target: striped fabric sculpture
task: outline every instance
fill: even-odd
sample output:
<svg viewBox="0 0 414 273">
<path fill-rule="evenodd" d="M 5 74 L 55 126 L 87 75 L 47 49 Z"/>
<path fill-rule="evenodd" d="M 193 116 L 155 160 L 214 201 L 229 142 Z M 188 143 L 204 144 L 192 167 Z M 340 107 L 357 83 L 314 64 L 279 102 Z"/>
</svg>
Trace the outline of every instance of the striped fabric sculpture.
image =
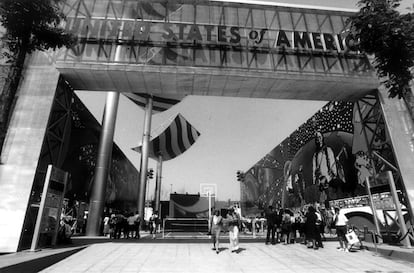
<svg viewBox="0 0 414 273">
<path fill-rule="evenodd" d="M 174 119 L 170 120 L 165 126 L 161 126 L 150 134 L 152 135 L 149 146 L 149 157 L 157 159 L 159 155 L 162 155 L 162 160 L 164 161 L 172 159 L 183 153 L 188 149 L 195 143 L 200 134 L 181 114 L 177 114 Z M 141 147 L 143 146 L 139 146 L 132 149 L 138 152 L 141 152 Z"/>
<path fill-rule="evenodd" d="M 176 95 L 168 97 L 165 96 L 161 97 L 152 95 L 153 101 L 153 107 L 152 109 L 154 113 L 162 112 L 163 111 L 167 110 L 171 107 L 180 102 L 184 96 L 180 96 Z M 147 100 L 147 97 L 151 95 L 144 93 L 121 93 L 139 106 L 145 108 Z"/>
</svg>

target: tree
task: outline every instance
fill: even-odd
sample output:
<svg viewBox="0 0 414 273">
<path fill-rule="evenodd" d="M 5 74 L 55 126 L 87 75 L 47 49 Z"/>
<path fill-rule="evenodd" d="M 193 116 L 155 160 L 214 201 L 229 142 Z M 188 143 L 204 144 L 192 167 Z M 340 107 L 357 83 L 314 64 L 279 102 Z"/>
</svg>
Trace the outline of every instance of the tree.
<svg viewBox="0 0 414 273">
<path fill-rule="evenodd" d="M 409 94 L 410 88 L 410 82 L 413 78 L 414 56 L 414 13 L 400 14 L 396 9 L 399 5 L 400 0 L 360 0 L 359 4 L 361 7 L 359 12 L 350 18 L 351 30 L 357 41 L 361 51 L 374 55 L 374 65 L 378 76 L 385 81 L 381 82 L 388 88 L 389 97 L 393 98 L 396 97 L 401 98 Z"/>
<path fill-rule="evenodd" d="M 63 46 L 71 46 L 75 41 L 72 35 L 65 32 L 60 23 L 66 18 L 59 8 L 60 0 L 0 0 L 0 24 L 5 28 L 5 34 L 1 37 L 2 45 L 2 56 L 6 58 L 11 65 L 6 84 L 0 97 L 0 153 L 2 148 L 8 126 L 9 119 L 12 111 L 12 107 L 24 64 L 26 55 L 31 53 L 36 50 L 42 51 L 59 48 Z"/>
</svg>

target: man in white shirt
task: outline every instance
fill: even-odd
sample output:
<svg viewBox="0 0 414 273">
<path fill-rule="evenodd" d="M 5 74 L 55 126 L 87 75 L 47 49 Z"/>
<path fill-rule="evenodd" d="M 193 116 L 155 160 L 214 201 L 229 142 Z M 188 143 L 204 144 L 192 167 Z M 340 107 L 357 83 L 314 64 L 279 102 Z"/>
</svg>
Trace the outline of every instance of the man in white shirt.
<svg viewBox="0 0 414 273">
<path fill-rule="evenodd" d="M 343 251 L 348 252 L 348 244 L 345 236 L 347 232 L 347 230 L 348 218 L 341 212 L 339 208 L 335 208 L 335 213 L 333 221 L 334 221 L 336 229 L 336 231 L 340 246 L 339 251 Z"/>
</svg>

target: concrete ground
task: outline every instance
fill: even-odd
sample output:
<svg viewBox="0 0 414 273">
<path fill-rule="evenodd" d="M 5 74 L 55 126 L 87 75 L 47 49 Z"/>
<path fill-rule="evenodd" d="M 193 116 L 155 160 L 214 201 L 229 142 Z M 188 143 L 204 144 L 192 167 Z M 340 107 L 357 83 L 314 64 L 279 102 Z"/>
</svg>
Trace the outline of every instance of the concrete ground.
<svg viewBox="0 0 414 273">
<path fill-rule="evenodd" d="M 262 242 L 242 242 L 240 250 L 236 252 L 230 252 L 228 242 L 223 240 L 219 255 L 212 249 L 212 245 L 206 242 L 182 243 L 154 242 L 150 241 L 139 243 L 113 242 L 94 244 L 45 269 L 40 272 L 145 272 L 150 273 L 173 272 L 227 272 L 231 273 L 266 272 L 291 273 L 301 272 L 312 273 L 342 273 L 347 272 L 358 273 L 401 273 L 414 272 L 414 263 L 407 261 L 384 257 L 373 251 L 363 250 L 356 250 L 348 253 L 337 251 L 338 242 L 325 242 L 324 247 L 318 250 L 308 249 L 303 244 L 278 245 L 266 245 Z"/>
<path fill-rule="evenodd" d="M 261 272 L 276 272 L 287 273 L 294 272 L 321 273 L 328 272 L 397 273 L 414 272 L 414 250 L 385 244 L 379 244 L 376 249 L 372 243 L 364 242 L 364 251 L 357 248 L 348 253 L 337 251 L 338 243 L 334 237 L 328 237 L 323 247 L 318 250 L 308 249 L 302 244 L 297 243 L 288 245 L 279 244 L 275 245 L 265 245 L 263 235 L 255 238 L 241 234 L 241 249 L 236 253 L 230 252 L 227 234 L 223 234 L 219 255 L 212 248 L 211 242 L 206 235 L 198 234 L 184 238 L 180 236 L 173 236 L 162 238 L 161 234 L 157 234 L 157 239 L 153 240 L 151 234 L 143 233 L 141 240 L 131 239 L 123 239 L 113 240 L 103 237 L 74 237 L 72 245 L 60 246 L 35 252 L 25 251 L 0 256 L 0 273 L 53 272 L 146 272 L 150 273 L 171 272 Z"/>
</svg>

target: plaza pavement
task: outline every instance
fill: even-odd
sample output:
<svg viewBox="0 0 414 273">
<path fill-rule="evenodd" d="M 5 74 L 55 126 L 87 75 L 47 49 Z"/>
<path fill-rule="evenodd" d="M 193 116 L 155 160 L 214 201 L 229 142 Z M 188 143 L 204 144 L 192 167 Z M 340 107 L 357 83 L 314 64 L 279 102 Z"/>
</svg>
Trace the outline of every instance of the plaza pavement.
<svg viewBox="0 0 414 273">
<path fill-rule="evenodd" d="M 175 243 L 158 240 L 142 240 L 138 243 L 118 241 L 93 244 L 49 267 L 40 272 L 106 272 L 110 273 L 121 272 L 144 272 L 151 273 L 172 272 L 196 272 L 261 273 L 267 272 L 288 273 L 304 272 L 309 273 L 342 273 L 346 272 L 359 273 L 401 273 L 414 272 L 414 261 L 411 262 L 383 256 L 378 254 L 374 251 L 362 250 L 357 250 L 348 253 L 337 251 L 338 243 L 333 241 L 323 243 L 325 247 L 318 250 L 308 249 L 302 244 L 278 245 L 266 245 L 262 242 L 242 242 L 240 251 L 236 253 L 230 251 L 228 241 L 223 238 L 219 255 L 212 249 L 212 245 L 205 240 L 196 242 Z"/>
</svg>

